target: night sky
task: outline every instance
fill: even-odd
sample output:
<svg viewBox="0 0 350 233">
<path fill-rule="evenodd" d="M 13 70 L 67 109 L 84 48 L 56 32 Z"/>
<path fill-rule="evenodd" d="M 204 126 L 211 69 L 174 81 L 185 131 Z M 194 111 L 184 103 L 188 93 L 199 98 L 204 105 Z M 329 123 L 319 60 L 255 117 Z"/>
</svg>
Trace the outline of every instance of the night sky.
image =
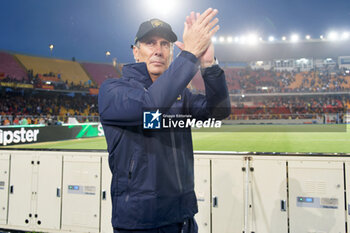
<svg viewBox="0 0 350 233">
<path fill-rule="evenodd" d="M 209 7 L 219 9 L 220 29 L 216 36 L 236 36 L 253 32 L 266 39 L 271 35 L 277 38 L 297 33 L 303 38 L 307 33 L 313 38 L 318 38 L 322 34 L 326 34 L 331 30 L 350 31 L 350 0 L 335 0 L 331 1 L 321 0 L 194 0 L 190 1 L 180 0 L 175 1 L 163 0 L 160 4 L 153 0 L 4 0 L 0 0 L 0 50 L 32 55 L 68 59 L 75 57 L 78 61 L 111 62 L 113 57 L 116 57 L 118 62 L 125 63 L 134 61 L 130 47 L 140 23 L 151 18 L 159 18 L 170 23 L 181 41 L 185 16 L 192 11 L 202 12 Z M 172 8 L 167 11 L 160 7 L 164 4 Z M 54 44 L 54 49 L 50 55 L 49 44 Z M 112 56 L 106 57 L 105 52 L 110 51 Z"/>
</svg>

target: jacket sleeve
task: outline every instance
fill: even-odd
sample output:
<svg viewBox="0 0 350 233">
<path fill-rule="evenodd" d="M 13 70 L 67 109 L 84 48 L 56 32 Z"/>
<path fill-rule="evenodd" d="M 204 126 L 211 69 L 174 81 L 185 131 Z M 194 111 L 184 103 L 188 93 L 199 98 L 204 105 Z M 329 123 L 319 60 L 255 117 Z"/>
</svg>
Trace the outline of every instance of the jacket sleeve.
<svg viewBox="0 0 350 233">
<path fill-rule="evenodd" d="M 229 116 L 231 109 L 230 99 L 225 77 L 225 73 L 217 64 L 211 67 L 204 70 L 202 74 L 204 80 L 205 90 L 205 95 L 199 94 L 193 94 L 189 92 L 190 109 L 190 113 L 194 118 L 201 119 L 213 118 L 218 119 L 223 119 Z"/>
<path fill-rule="evenodd" d="M 186 87 L 197 71 L 198 69 L 198 59 L 192 54 L 183 50 L 179 55 L 164 73 L 147 89 L 142 87 L 132 86 L 126 82 L 123 82 L 119 80 L 109 80 L 103 83 L 99 91 L 98 104 L 99 102 L 99 111 L 101 118 L 101 122 L 105 124 L 130 126 L 131 125 L 138 125 L 142 124 L 143 111 L 146 109 L 168 108 L 173 104 L 177 97 Z"/>
</svg>

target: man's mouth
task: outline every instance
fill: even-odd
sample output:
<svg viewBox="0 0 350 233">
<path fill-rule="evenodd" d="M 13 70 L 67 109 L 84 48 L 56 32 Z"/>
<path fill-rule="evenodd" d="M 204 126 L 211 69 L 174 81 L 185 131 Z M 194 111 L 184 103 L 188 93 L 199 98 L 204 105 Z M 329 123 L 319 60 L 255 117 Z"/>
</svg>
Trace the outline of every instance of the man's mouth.
<svg viewBox="0 0 350 233">
<path fill-rule="evenodd" d="M 158 61 L 152 61 L 151 64 L 158 65 L 164 65 L 164 62 Z"/>
</svg>

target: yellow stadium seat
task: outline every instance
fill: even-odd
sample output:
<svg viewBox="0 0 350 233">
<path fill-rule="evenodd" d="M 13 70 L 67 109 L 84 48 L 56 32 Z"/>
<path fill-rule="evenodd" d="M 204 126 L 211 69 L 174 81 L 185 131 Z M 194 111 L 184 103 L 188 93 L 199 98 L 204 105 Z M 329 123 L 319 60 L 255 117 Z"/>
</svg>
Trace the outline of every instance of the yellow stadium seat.
<svg viewBox="0 0 350 233">
<path fill-rule="evenodd" d="M 27 70 L 32 69 L 34 74 L 34 75 L 39 74 L 46 74 L 51 72 L 55 74 L 57 78 L 60 73 L 62 82 L 68 81 L 69 83 L 73 82 L 75 84 L 79 84 L 81 81 L 82 85 L 90 79 L 78 62 L 56 59 L 40 57 L 36 57 L 16 54 L 16 56 L 20 62 L 24 65 Z"/>
</svg>

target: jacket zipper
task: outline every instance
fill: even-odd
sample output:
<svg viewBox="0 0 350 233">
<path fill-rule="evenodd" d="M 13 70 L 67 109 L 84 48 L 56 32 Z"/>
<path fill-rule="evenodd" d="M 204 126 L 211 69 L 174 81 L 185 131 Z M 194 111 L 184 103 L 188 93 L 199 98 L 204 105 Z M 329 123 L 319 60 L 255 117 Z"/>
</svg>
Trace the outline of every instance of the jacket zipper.
<svg viewBox="0 0 350 233">
<path fill-rule="evenodd" d="M 128 175 L 128 180 L 130 181 L 132 177 L 132 173 L 134 165 L 134 159 L 132 159 L 131 162 Z"/>
<path fill-rule="evenodd" d="M 181 182 L 179 169 L 178 165 L 177 152 L 175 142 L 175 138 L 173 129 L 169 129 L 171 130 L 171 134 L 172 148 L 174 160 L 175 165 L 175 169 L 178 182 L 179 187 L 181 194 L 183 191 L 183 187 Z"/>
<path fill-rule="evenodd" d="M 132 159 L 130 164 L 128 176 L 128 189 L 128 193 L 125 199 L 126 203 L 129 199 L 129 191 L 130 187 L 129 186 L 130 186 L 130 182 L 132 177 L 132 173 L 134 165 L 134 161 L 135 163 L 134 159 Z"/>
</svg>

